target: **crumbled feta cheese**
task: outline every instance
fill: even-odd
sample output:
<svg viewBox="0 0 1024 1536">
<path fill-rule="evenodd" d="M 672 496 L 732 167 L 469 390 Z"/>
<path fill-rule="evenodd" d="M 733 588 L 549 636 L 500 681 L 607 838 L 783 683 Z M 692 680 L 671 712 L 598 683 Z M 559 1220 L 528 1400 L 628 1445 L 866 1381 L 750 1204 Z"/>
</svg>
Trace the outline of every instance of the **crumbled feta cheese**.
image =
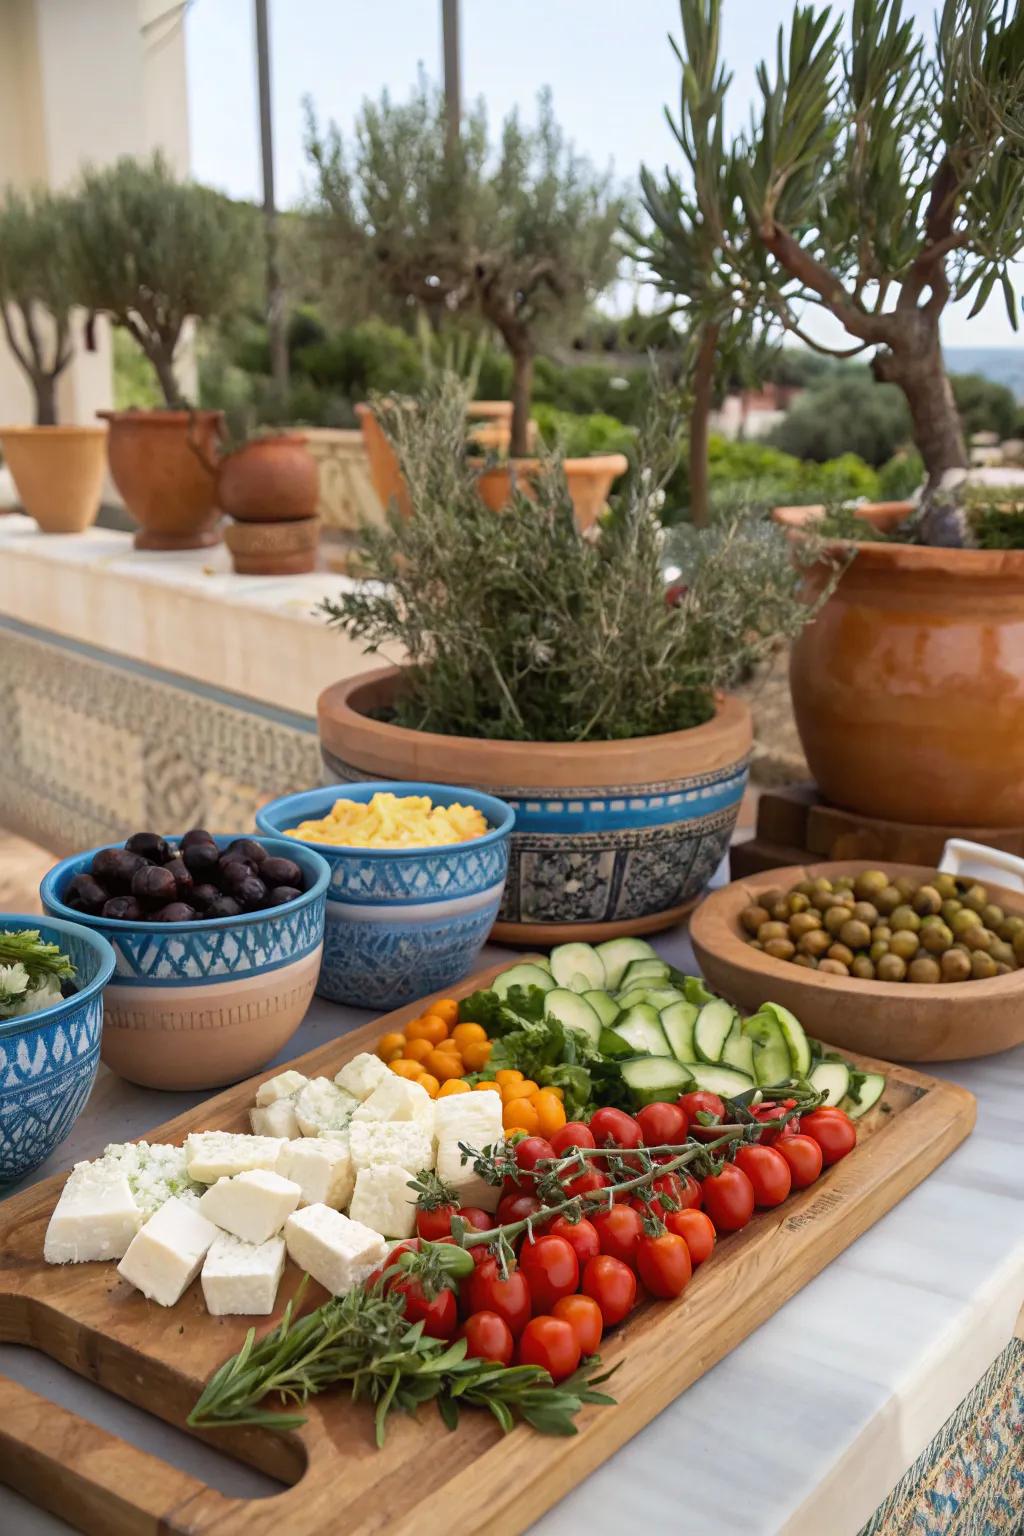
<svg viewBox="0 0 1024 1536">
<path fill-rule="evenodd" d="M 300 1205 L 321 1203 L 336 1209 L 347 1207 L 352 1194 L 354 1179 L 350 1148 L 347 1140 L 330 1141 L 324 1138 L 302 1138 L 287 1143 L 281 1150 L 277 1170 L 283 1176 L 297 1183 L 302 1191 Z"/>
<path fill-rule="evenodd" d="M 75 1263 L 122 1258 L 143 1222 L 143 1213 L 133 1195 L 125 1174 L 113 1168 L 85 1162 L 77 1165 L 67 1179 L 49 1222 L 44 1242 L 44 1260 L 49 1263 Z"/>
<path fill-rule="evenodd" d="M 348 1124 L 359 1102 L 353 1096 L 340 1088 L 328 1078 L 319 1077 L 313 1079 L 300 1091 L 295 1100 L 295 1112 L 302 1135 L 312 1137 L 322 1136 L 333 1140 Z"/>
<path fill-rule="evenodd" d="M 286 1249 L 284 1239 L 278 1236 L 258 1245 L 250 1243 L 228 1233 L 220 1233 L 209 1248 L 201 1273 L 201 1282 L 207 1309 L 213 1315 L 266 1315 L 272 1312 L 285 1262 Z"/>
<path fill-rule="evenodd" d="M 324 1205 L 314 1204 L 303 1208 L 289 1217 L 285 1227 L 285 1240 L 290 1258 L 334 1295 L 342 1295 L 361 1282 L 372 1268 L 383 1260 L 386 1250 L 384 1239 L 379 1233 Z"/>
<path fill-rule="evenodd" d="M 495 1211 L 501 1195 L 501 1187 L 491 1185 L 474 1171 L 472 1161 L 463 1162 L 458 1142 L 449 1139 L 438 1146 L 436 1169 L 439 1178 L 452 1187 L 460 1205 L 478 1207 L 488 1211 Z"/>
<path fill-rule="evenodd" d="M 188 1176 L 184 1147 L 171 1144 L 150 1144 L 145 1141 L 108 1145 L 102 1156 L 93 1166 L 111 1168 L 124 1174 L 135 1198 L 145 1217 L 150 1215 L 172 1196 L 180 1197 L 194 1190 L 202 1191 Z"/>
<path fill-rule="evenodd" d="M 360 1053 L 346 1063 L 336 1075 L 334 1080 L 337 1085 L 361 1101 L 367 1099 L 376 1087 L 386 1080 L 390 1074 L 389 1069 L 379 1057 L 369 1053 Z"/>
<path fill-rule="evenodd" d="M 406 1238 L 412 1236 L 415 1229 L 416 1197 L 409 1185 L 413 1175 L 398 1164 L 376 1164 L 368 1168 L 361 1169 L 357 1175 L 349 1212 L 351 1218 L 390 1238 Z"/>
<path fill-rule="evenodd" d="M 173 1196 L 149 1219 L 132 1240 L 118 1267 L 119 1274 L 151 1299 L 164 1306 L 174 1305 L 198 1274 L 206 1254 L 217 1235 L 217 1226 Z"/>
<path fill-rule="evenodd" d="M 286 1096 L 269 1103 L 266 1107 L 252 1107 L 249 1112 L 251 1127 L 255 1135 L 289 1139 L 298 1138 L 302 1134 L 295 1114 L 294 1101 Z"/>
<path fill-rule="evenodd" d="M 189 1176 L 200 1183 L 211 1184 L 220 1178 L 259 1168 L 269 1170 L 275 1167 L 282 1143 L 281 1138 L 216 1131 L 190 1133 L 185 1143 L 185 1157 Z"/>
<path fill-rule="evenodd" d="M 278 1233 L 299 1202 L 302 1190 L 298 1184 L 273 1171 L 258 1169 L 247 1171 L 230 1178 L 222 1177 L 206 1191 L 199 1202 L 199 1210 L 204 1217 L 247 1242 L 261 1244 Z"/>
<path fill-rule="evenodd" d="M 352 1168 L 356 1173 L 377 1163 L 395 1163 L 418 1172 L 434 1167 L 433 1139 L 422 1125 L 408 1122 L 360 1122 L 353 1120 L 348 1134 Z"/>
<path fill-rule="evenodd" d="M 293 1069 L 289 1069 L 270 1078 L 259 1085 L 256 1092 L 256 1106 L 266 1107 L 284 1098 L 294 1097 L 310 1080 L 306 1075 Z"/>
<path fill-rule="evenodd" d="M 486 1091 L 447 1096 L 436 1101 L 435 1133 L 439 1142 L 463 1141 L 479 1151 L 502 1140 L 502 1103 L 498 1093 Z"/>
<path fill-rule="evenodd" d="M 353 1121 L 366 1121 L 415 1122 L 424 1126 L 433 1134 L 435 1103 L 421 1085 L 389 1071 L 386 1075 L 354 1112 Z"/>
</svg>

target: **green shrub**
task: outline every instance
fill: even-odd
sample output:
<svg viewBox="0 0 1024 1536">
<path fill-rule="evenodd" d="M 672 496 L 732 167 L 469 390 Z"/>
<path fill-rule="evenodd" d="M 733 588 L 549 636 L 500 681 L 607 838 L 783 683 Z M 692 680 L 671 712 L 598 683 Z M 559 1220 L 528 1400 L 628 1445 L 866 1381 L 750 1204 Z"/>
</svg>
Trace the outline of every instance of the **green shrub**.
<svg viewBox="0 0 1024 1536">
<path fill-rule="evenodd" d="M 925 475 L 923 461 L 916 449 L 894 455 L 878 472 L 878 499 L 885 501 L 909 499 L 922 485 Z"/>
<path fill-rule="evenodd" d="M 538 426 L 545 445 L 552 450 L 557 449 L 565 458 L 584 457 L 593 454 L 621 452 L 631 457 L 635 455 L 637 430 L 607 414 L 597 413 L 578 415 L 541 403 L 533 408 L 532 415 Z"/>
<path fill-rule="evenodd" d="M 825 463 L 803 461 L 760 441 L 733 442 L 713 435 L 709 442 L 709 478 L 713 508 L 734 503 L 738 492 L 750 506 L 769 508 L 776 505 L 805 505 L 859 499 L 877 499 L 878 478 L 875 472 L 855 454 L 845 453 Z"/>
<path fill-rule="evenodd" d="M 909 412 L 903 392 L 895 386 L 876 383 L 866 368 L 850 366 L 825 377 L 807 389 L 794 403 L 784 420 L 771 432 L 770 443 L 797 458 L 825 461 L 851 451 L 876 468 L 884 463 L 912 437 Z"/>
<path fill-rule="evenodd" d="M 950 381 L 965 435 L 969 438 L 977 431 L 994 431 L 1002 438 L 1013 436 L 1016 427 L 1018 412 L 1017 401 L 1010 389 L 977 373 L 950 374 Z"/>
</svg>

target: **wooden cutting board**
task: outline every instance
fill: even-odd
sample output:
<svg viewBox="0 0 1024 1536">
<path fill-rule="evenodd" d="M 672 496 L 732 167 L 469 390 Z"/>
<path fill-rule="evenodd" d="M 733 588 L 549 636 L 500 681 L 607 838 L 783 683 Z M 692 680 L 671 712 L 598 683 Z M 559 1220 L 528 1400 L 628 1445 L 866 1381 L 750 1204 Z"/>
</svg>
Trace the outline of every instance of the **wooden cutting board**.
<svg viewBox="0 0 1024 1536">
<path fill-rule="evenodd" d="M 977 1106 L 968 1091 L 906 1069 L 854 1058 L 889 1077 L 882 1107 L 865 1119 L 856 1151 L 777 1211 L 758 1213 L 744 1231 L 724 1239 L 678 1301 L 648 1303 L 605 1340 L 601 1355 L 607 1364 L 625 1361 L 612 1383 L 618 1406 L 585 1408 L 574 1439 L 549 1439 L 523 1427 L 504 1438 L 488 1413 L 465 1411 L 456 1433 L 447 1432 L 431 1406 L 417 1420 L 393 1414 L 384 1450 L 374 1446 L 371 1413 L 339 1392 L 312 1401 L 305 1428 L 285 1436 L 255 1429 L 207 1432 L 201 1437 L 282 1481 L 281 1495 L 251 1500 L 229 1497 L 6 1378 L 0 1377 L 0 1479 L 81 1530 L 103 1536 L 201 1536 L 312 1536 L 344 1529 L 347 1536 L 518 1533 L 578 1483 L 763 1321 L 929 1173 L 971 1132 Z M 63 1181 L 58 1176 L 0 1204 L 0 1340 L 40 1349 L 69 1368 L 180 1428 L 210 1373 L 241 1346 L 250 1320 L 208 1316 L 197 1281 L 175 1308 L 162 1309 L 120 1280 L 113 1264 L 50 1267 L 42 1262 L 43 1235 Z M 257 1077 L 149 1132 L 148 1140 L 179 1142 L 193 1129 L 247 1130 Z M 424 1010 L 420 1002 L 300 1057 L 292 1064 L 311 1075 L 332 1074 L 351 1057 Z M 298 1271 L 288 1265 L 275 1318 L 298 1283 Z M 455 989 L 463 995 L 490 981 L 496 966 Z M 311 1305 L 325 1294 L 311 1285 Z"/>
</svg>

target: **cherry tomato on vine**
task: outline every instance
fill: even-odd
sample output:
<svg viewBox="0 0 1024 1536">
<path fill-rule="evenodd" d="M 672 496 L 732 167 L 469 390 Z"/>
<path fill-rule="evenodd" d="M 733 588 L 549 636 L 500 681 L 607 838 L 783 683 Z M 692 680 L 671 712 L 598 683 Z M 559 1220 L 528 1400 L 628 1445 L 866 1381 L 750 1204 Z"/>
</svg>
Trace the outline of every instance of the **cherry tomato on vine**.
<svg viewBox="0 0 1024 1536">
<path fill-rule="evenodd" d="M 691 1124 L 698 1113 L 704 1113 L 717 1117 L 720 1121 L 725 1119 L 725 1103 L 719 1095 L 708 1091 L 694 1091 L 683 1095 L 676 1101 L 677 1105 L 684 1110 Z"/>
<path fill-rule="evenodd" d="M 776 1147 L 759 1145 L 746 1145 L 737 1150 L 735 1164 L 746 1174 L 753 1188 L 755 1203 L 758 1207 L 769 1208 L 780 1205 L 790 1194 L 792 1178 L 788 1163 Z"/>
<path fill-rule="evenodd" d="M 418 1276 L 410 1277 L 393 1281 L 392 1289 L 404 1297 L 404 1314 L 410 1323 L 423 1322 L 425 1334 L 442 1339 L 450 1338 L 454 1334 L 457 1324 L 457 1304 L 454 1292 L 447 1288 L 440 1289 L 433 1298 L 427 1298 Z"/>
<path fill-rule="evenodd" d="M 432 1210 L 418 1209 L 416 1215 L 416 1228 L 418 1236 L 423 1239 L 435 1241 L 451 1234 L 451 1219 L 458 1209 L 455 1204 L 445 1204 Z"/>
<path fill-rule="evenodd" d="M 825 1106 L 801 1118 L 801 1132 L 811 1137 L 820 1146 L 824 1165 L 831 1166 L 849 1154 L 856 1147 L 857 1131 L 853 1121 L 839 1107 Z"/>
<path fill-rule="evenodd" d="M 783 1138 L 775 1148 L 786 1161 L 791 1173 L 792 1187 L 799 1190 L 809 1187 L 820 1176 L 823 1165 L 822 1148 L 812 1137 L 801 1133 L 795 1136 Z"/>
<path fill-rule="evenodd" d="M 579 1264 L 574 1250 L 566 1238 L 556 1235 L 545 1234 L 532 1241 L 524 1242 L 519 1254 L 519 1269 L 525 1278 L 529 1288 L 534 1314 L 545 1313 L 561 1298 L 575 1293 L 579 1283 Z"/>
<path fill-rule="evenodd" d="M 525 1137 L 515 1145 L 514 1152 L 515 1161 L 519 1172 L 518 1181 L 513 1177 L 505 1179 L 506 1192 L 511 1189 L 524 1188 L 528 1190 L 532 1187 L 534 1171 L 537 1163 L 544 1159 L 552 1160 L 555 1154 L 550 1142 L 544 1137 L 534 1135 Z"/>
<path fill-rule="evenodd" d="M 637 1248 L 636 1263 L 640 1277 L 649 1292 L 656 1297 L 668 1299 L 680 1295 L 691 1278 L 692 1268 L 690 1253 L 685 1238 L 667 1231 L 657 1236 L 642 1234 Z"/>
<path fill-rule="evenodd" d="M 683 1238 L 689 1251 L 692 1266 L 695 1267 L 704 1262 L 710 1257 L 714 1247 L 716 1236 L 714 1224 L 705 1212 L 693 1209 L 688 1209 L 669 1214 L 665 1219 L 665 1225 L 669 1231 Z"/>
<path fill-rule="evenodd" d="M 551 1136 L 550 1143 L 557 1158 L 565 1156 L 575 1147 L 591 1149 L 596 1146 L 594 1135 L 587 1125 L 578 1121 L 569 1121 Z"/>
<path fill-rule="evenodd" d="M 518 1364 L 538 1366 L 547 1371 L 556 1383 L 571 1375 L 578 1368 L 581 1356 L 581 1347 L 575 1331 L 567 1321 L 550 1315 L 541 1315 L 532 1319 L 526 1326 L 519 1340 L 517 1356 Z"/>
<path fill-rule="evenodd" d="M 593 1298 L 600 1309 L 605 1327 L 610 1327 L 622 1321 L 634 1307 L 637 1294 L 637 1281 L 633 1270 L 619 1259 L 603 1254 L 588 1262 L 584 1269 L 581 1288 L 584 1294 Z"/>
<path fill-rule="evenodd" d="M 739 1230 L 749 1222 L 754 1209 L 754 1190 L 747 1175 L 734 1164 L 726 1164 L 719 1174 L 706 1177 L 702 1182 L 703 1206 L 715 1226 L 717 1232 L 730 1232 Z"/>
<path fill-rule="evenodd" d="M 475 1207 L 460 1207 L 456 1212 L 468 1226 L 476 1230 L 483 1231 L 491 1230 L 496 1223 L 496 1218 L 490 1213 Z"/>
<path fill-rule="evenodd" d="M 492 1311 L 502 1317 L 515 1338 L 521 1333 L 531 1315 L 531 1298 L 526 1279 L 518 1269 L 510 1271 L 507 1279 L 502 1279 L 495 1258 L 489 1257 L 477 1264 L 473 1274 L 464 1282 L 462 1291 L 469 1313 Z"/>
<path fill-rule="evenodd" d="M 506 1365 L 511 1363 L 514 1350 L 513 1336 L 505 1320 L 495 1312 L 481 1311 L 469 1315 L 459 1332 L 459 1337 L 465 1337 L 467 1344 L 466 1357 L 480 1358 Z"/>
<path fill-rule="evenodd" d="M 678 1145 L 685 1141 L 689 1122 L 685 1111 L 679 1104 L 656 1102 L 643 1107 L 636 1116 L 645 1146 Z"/>
<path fill-rule="evenodd" d="M 794 1108 L 797 1101 L 791 1099 L 778 1102 L 766 1101 L 751 1109 L 753 1116 L 760 1121 L 770 1120 L 780 1118 L 782 1114 Z M 781 1129 L 772 1128 L 762 1131 L 759 1138 L 761 1145 L 774 1146 L 778 1140 L 800 1133 L 800 1119 L 790 1119 Z"/>
<path fill-rule="evenodd" d="M 531 1193 L 521 1191 L 504 1195 L 499 1202 L 495 1218 L 495 1224 L 506 1224 L 523 1220 L 537 1213 L 541 1208 L 541 1201 Z"/>
<path fill-rule="evenodd" d="M 595 1169 L 588 1168 L 587 1172 L 575 1176 L 564 1183 L 566 1198 L 572 1198 L 604 1189 L 610 1185 L 611 1181 L 607 1175 Z"/>
<path fill-rule="evenodd" d="M 572 1248 L 581 1267 L 600 1252 L 598 1233 L 590 1220 L 585 1217 L 574 1223 L 569 1221 L 563 1216 L 557 1216 L 544 1228 L 545 1234 L 563 1237 Z"/>
<path fill-rule="evenodd" d="M 551 1309 L 553 1315 L 569 1323 L 576 1335 L 583 1355 L 594 1354 L 599 1347 L 604 1327 L 600 1306 L 591 1296 L 579 1294 L 560 1298 Z"/>
<path fill-rule="evenodd" d="M 643 1225 L 640 1213 L 630 1205 L 617 1204 L 611 1208 L 593 1213 L 590 1219 L 597 1233 L 601 1252 L 631 1265 L 635 1264 L 637 1246 L 643 1231 Z"/>
<path fill-rule="evenodd" d="M 612 1146 L 631 1151 L 642 1144 L 642 1132 L 637 1119 L 623 1111 L 612 1107 L 602 1107 L 595 1112 L 588 1124 L 597 1146 Z"/>
</svg>

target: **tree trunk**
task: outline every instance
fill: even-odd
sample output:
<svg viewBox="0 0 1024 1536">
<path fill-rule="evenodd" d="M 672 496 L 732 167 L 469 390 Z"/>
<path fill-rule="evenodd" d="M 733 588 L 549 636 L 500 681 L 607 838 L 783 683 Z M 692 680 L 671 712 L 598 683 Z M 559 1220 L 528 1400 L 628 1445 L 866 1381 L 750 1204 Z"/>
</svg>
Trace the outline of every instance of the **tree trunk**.
<svg viewBox="0 0 1024 1536">
<path fill-rule="evenodd" d="M 717 346 L 720 327 L 714 323 L 703 327 L 694 370 L 693 385 L 693 402 L 690 413 L 689 434 L 689 481 L 691 522 L 698 527 L 707 527 L 709 518 L 708 453 L 708 424 L 713 401 L 714 376 Z"/>
<path fill-rule="evenodd" d="M 148 353 L 156 374 L 167 406 L 174 409 L 187 408 L 174 371 L 173 358 L 162 349 L 154 348 Z"/>
<path fill-rule="evenodd" d="M 510 458 L 522 458 L 529 455 L 529 428 L 534 362 L 533 351 L 520 349 L 513 352 L 513 368 L 512 399 L 513 411 L 511 429 Z"/>
<path fill-rule="evenodd" d="M 961 424 L 936 329 L 930 333 L 924 346 L 920 334 L 914 336 L 909 345 L 899 345 L 874 357 L 872 368 L 876 379 L 897 384 L 904 392 L 912 418 L 914 442 L 921 454 L 930 485 L 936 485 L 947 470 L 968 467 L 968 458 Z"/>
<path fill-rule="evenodd" d="M 39 374 L 32 379 L 36 402 L 36 426 L 51 426 L 57 424 L 56 387 L 56 376 L 47 374 Z"/>
</svg>

